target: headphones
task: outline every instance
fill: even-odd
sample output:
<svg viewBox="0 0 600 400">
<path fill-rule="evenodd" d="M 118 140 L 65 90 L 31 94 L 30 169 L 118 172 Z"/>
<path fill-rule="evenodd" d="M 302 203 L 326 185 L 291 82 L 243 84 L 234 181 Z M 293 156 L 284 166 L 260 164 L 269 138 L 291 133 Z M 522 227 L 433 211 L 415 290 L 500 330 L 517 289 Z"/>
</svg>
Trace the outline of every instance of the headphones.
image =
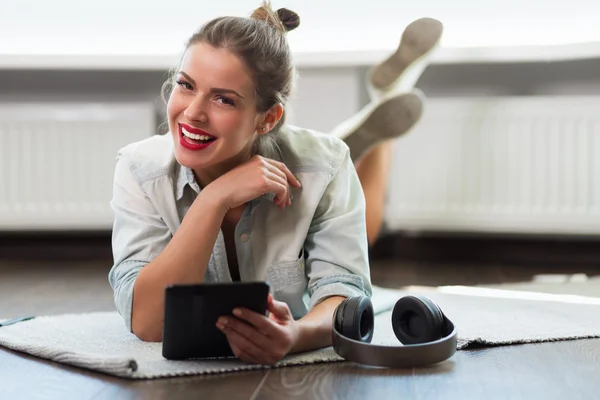
<svg viewBox="0 0 600 400">
<path fill-rule="evenodd" d="M 349 361 L 372 366 L 401 368 L 425 366 L 441 362 L 451 357 L 456 352 L 457 344 L 457 331 L 453 324 L 443 313 L 439 306 L 427 297 L 418 295 L 410 295 L 401 298 L 397 301 L 393 309 L 391 320 L 394 333 L 403 346 L 391 346 L 370 344 L 374 331 L 374 315 L 373 306 L 370 298 L 366 296 L 360 296 L 347 298 L 337 306 L 333 318 L 332 343 L 334 351 L 340 356 Z"/>
</svg>

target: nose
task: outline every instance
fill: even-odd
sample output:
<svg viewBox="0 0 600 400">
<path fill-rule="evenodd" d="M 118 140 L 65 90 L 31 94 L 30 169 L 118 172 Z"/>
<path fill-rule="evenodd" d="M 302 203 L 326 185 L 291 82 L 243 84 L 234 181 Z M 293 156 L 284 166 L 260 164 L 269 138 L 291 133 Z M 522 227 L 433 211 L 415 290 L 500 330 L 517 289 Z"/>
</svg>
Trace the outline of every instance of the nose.
<svg viewBox="0 0 600 400">
<path fill-rule="evenodd" d="M 188 105 L 184 111 L 184 115 L 188 120 L 192 121 L 196 121 L 204 123 L 207 121 L 208 117 L 204 105 L 202 98 L 200 96 L 196 96 Z"/>
</svg>

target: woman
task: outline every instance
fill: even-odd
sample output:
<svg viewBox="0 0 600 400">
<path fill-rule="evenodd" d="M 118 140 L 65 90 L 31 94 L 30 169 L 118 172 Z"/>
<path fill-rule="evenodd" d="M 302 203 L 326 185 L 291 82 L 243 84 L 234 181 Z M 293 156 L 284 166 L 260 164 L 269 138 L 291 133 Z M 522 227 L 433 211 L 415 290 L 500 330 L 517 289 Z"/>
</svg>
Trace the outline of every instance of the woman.
<svg viewBox="0 0 600 400">
<path fill-rule="evenodd" d="M 129 329 L 143 341 L 161 341 L 163 319 L 164 289 L 167 285 L 213 282 L 267 280 L 273 289 L 268 301 L 269 318 L 246 310 L 236 318 L 221 318 L 217 325 L 224 332 L 235 355 L 248 363 L 273 364 L 287 354 L 329 346 L 331 342 L 332 315 L 338 304 L 346 297 L 371 294 L 365 220 L 365 198 L 347 146 L 338 138 L 284 125 L 285 106 L 293 84 L 294 72 L 285 33 L 297 27 L 300 21 L 294 12 L 283 9 L 273 12 L 267 2 L 248 18 L 224 17 L 210 21 L 190 38 L 180 65 L 169 82 L 173 84 L 167 106 L 169 133 L 131 144 L 120 150 L 116 165 L 112 205 L 115 215 L 113 234 L 114 265 L 109 274 L 117 308 Z"/>
</svg>

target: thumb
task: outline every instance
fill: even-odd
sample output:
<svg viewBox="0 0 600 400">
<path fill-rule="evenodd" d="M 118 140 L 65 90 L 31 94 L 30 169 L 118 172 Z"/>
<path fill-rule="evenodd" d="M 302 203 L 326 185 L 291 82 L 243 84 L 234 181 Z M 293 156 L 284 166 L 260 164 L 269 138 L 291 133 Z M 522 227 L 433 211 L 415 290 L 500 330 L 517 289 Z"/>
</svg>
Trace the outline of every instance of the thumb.
<svg viewBox="0 0 600 400">
<path fill-rule="evenodd" d="M 278 301 L 273 298 L 269 293 L 267 301 L 267 308 L 271 315 L 276 318 L 282 320 L 286 320 L 291 318 L 291 313 L 288 306 L 285 302 Z"/>
</svg>

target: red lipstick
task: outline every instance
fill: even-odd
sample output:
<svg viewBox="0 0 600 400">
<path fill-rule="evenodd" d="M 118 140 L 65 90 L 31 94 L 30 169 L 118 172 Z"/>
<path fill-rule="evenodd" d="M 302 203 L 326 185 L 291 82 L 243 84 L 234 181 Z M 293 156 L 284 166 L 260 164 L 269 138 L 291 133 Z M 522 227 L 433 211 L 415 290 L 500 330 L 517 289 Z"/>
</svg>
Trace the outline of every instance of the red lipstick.
<svg viewBox="0 0 600 400">
<path fill-rule="evenodd" d="M 202 130 L 192 127 L 188 125 L 179 123 L 178 125 L 179 129 L 180 142 L 181 146 L 189 150 L 198 151 L 206 148 L 215 142 L 217 138 Z M 196 135 L 200 135 L 211 138 L 209 141 L 190 138 L 183 134 L 183 130 L 191 134 Z"/>
</svg>

